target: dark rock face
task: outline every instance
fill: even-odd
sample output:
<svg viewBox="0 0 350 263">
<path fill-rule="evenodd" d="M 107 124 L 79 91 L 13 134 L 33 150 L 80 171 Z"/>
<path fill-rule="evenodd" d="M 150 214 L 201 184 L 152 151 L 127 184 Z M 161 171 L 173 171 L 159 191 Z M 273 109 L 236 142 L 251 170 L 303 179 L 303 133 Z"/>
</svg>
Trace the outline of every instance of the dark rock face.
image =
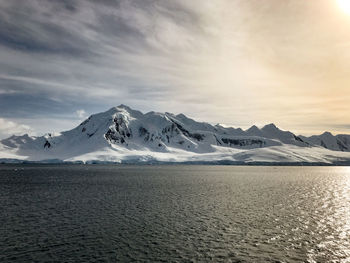
<svg viewBox="0 0 350 263">
<path fill-rule="evenodd" d="M 341 141 L 337 139 L 337 144 L 339 148 L 341 151 L 345 151 L 349 150 Z"/>
<path fill-rule="evenodd" d="M 257 145 L 260 147 L 261 147 L 266 144 L 266 142 L 262 140 L 256 139 L 235 139 L 223 138 L 221 139 L 224 144 L 231 146 L 240 146 L 242 147 L 246 146 Z"/>
<path fill-rule="evenodd" d="M 181 125 L 173 120 L 171 120 L 173 123 L 185 136 L 196 139 L 197 141 L 201 141 L 203 140 L 205 136 L 202 134 L 195 133 L 191 133 L 187 130 Z"/>
<path fill-rule="evenodd" d="M 140 127 L 139 130 L 139 136 L 142 136 L 149 135 L 149 133 L 147 129 L 143 127 Z"/>
<path fill-rule="evenodd" d="M 91 133 L 87 133 L 87 135 L 89 138 L 93 136 L 96 132 L 97 130 L 95 132 Z"/>
<path fill-rule="evenodd" d="M 163 127 L 162 134 L 165 134 L 176 135 L 180 134 L 180 132 L 176 125 L 174 124 L 176 123 L 172 123 L 172 124 L 164 128 Z"/>
<path fill-rule="evenodd" d="M 114 121 L 115 125 L 115 129 L 118 133 L 124 137 L 126 136 L 126 137 L 130 138 L 132 136 L 132 132 L 129 129 L 126 122 L 125 122 L 124 118 L 120 116 L 116 116 L 113 121 Z"/>
<path fill-rule="evenodd" d="M 214 135 L 217 145 L 222 145 L 222 144 L 218 138 Z"/>
<path fill-rule="evenodd" d="M 146 128 L 142 127 L 140 127 L 139 130 L 139 135 L 140 137 L 144 137 L 144 141 L 148 141 L 150 137 L 150 133 L 149 132 Z"/>
<path fill-rule="evenodd" d="M 121 142 L 121 138 L 120 135 L 110 129 L 109 128 L 106 134 L 105 133 L 105 138 L 109 141 L 115 143 Z"/>
<path fill-rule="evenodd" d="M 140 126 L 136 132 L 130 128 L 127 121 L 121 116 L 116 116 L 113 120 L 114 126 L 110 127 L 104 136 L 109 142 L 113 143 L 128 144 L 128 140 L 133 137 L 133 132 L 140 138 L 142 138 L 144 142 L 154 143 L 154 146 L 160 147 L 164 147 L 172 142 L 177 136 L 181 135 L 193 141 L 201 142 L 205 139 L 205 135 L 197 132 L 192 132 L 186 128 L 176 120 L 169 118 L 171 123 L 158 131 L 149 130 L 143 126 Z M 219 138 L 213 133 L 217 145 L 231 147 L 245 147 L 249 146 L 262 147 L 266 145 L 266 141 L 258 138 L 249 139 L 249 138 Z M 185 144 L 185 140 L 177 140 L 173 142 L 190 149 L 190 146 Z"/>
<path fill-rule="evenodd" d="M 126 122 L 122 116 L 116 116 L 113 120 L 114 124 L 114 128 L 109 128 L 105 135 L 104 135 L 107 140 L 113 143 L 126 143 L 126 139 L 128 138 L 132 138 L 132 132 L 129 128 Z"/>
<path fill-rule="evenodd" d="M 345 135 L 339 135 L 337 136 L 340 141 L 345 145 L 350 145 L 350 136 L 348 135 L 343 136 Z"/>
<path fill-rule="evenodd" d="M 293 135 L 295 140 L 300 142 L 308 144 L 308 143 L 303 141 L 300 137 Z"/>
<path fill-rule="evenodd" d="M 91 117 L 91 115 L 89 118 L 82 122 L 79 126 L 82 126 L 86 124 L 90 121 Z"/>
<path fill-rule="evenodd" d="M 44 143 L 44 148 L 47 148 L 45 147 L 50 148 L 51 147 L 51 143 L 50 145 L 49 141 L 46 140 L 45 145 Z"/>
<path fill-rule="evenodd" d="M 336 135 L 339 148 L 343 151 L 350 151 L 350 136 L 348 135 Z"/>
</svg>

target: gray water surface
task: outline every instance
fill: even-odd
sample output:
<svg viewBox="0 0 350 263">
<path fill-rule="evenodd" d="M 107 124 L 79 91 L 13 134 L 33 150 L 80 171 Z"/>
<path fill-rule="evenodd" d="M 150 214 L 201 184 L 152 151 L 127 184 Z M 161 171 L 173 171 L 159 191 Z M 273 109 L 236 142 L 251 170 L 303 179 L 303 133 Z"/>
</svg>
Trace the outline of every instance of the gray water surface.
<svg viewBox="0 0 350 263">
<path fill-rule="evenodd" d="M 0 171 L 0 262 L 192 262 L 350 262 L 350 168 L 344 167 L 254 167 L 232 166 L 125 166 L 103 165 L 37 165 L 2 165 Z"/>
</svg>

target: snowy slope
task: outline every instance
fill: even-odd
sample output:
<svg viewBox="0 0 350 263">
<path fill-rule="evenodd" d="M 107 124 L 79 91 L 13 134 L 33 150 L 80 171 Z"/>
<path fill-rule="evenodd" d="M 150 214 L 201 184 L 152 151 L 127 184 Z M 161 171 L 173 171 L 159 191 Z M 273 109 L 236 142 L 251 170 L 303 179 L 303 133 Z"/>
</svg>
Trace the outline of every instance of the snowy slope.
<svg viewBox="0 0 350 263">
<path fill-rule="evenodd" d="M 309 137 L 302 137 L 302 139 L 311 144 L 320 146 L 324 148 L 336 151 L 344 151 L 349 152 L 350 150 L 350 135 L 335 135 L 335 136 L 329 132 L 326 132 L 320 135 L 316 135 Z"/>
<path fill-rule="evenodd" d="M 27 135 L 11 137 L 1 141 L 0 148 L 0 160 L 17 159 L 31 161 L 55 160 L 70 161 L 81 161 L 85 162 L 98 161 L 118 162 L 125 161 L 149 161 L 182 162 L 193 161 L 197 162 L 226 160 L 236 162 L 323 162 L 330 163 L 342 160 L 350 160 L 350 152 L 340 152 L 345 150 L 350 141 L 350 137 L 346 135 L 340 135 L 334 139 L 322 139 L 297 136 L 290 132 L 281 130 L 273 124 L 266 125 L 261 129 L 255 126 L 245 131 L 241 129 L 228 128 L 218 125 L 213 126 L 207 123 L 196 122 L 182 114 L 176 115 L 169 113 L 150 112 L 143 114 L 124 105 L 120 105 L 105 112 L 96 114 L 91 116 L 74 129 L 57 134 L 49 134 L 39 137 L 31 137 Z M 323 148 L 322 140 L 328 146 Z M 343 147 L 339 150 L 339 145 L 338 140 Z"/>
</svg>

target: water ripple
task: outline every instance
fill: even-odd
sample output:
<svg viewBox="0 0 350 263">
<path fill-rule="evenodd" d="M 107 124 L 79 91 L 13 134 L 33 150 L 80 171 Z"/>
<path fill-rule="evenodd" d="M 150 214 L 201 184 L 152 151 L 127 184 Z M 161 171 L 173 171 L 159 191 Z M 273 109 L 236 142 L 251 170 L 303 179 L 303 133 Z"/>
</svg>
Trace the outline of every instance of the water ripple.
<svg viewBox="0 0 350 263">
<path fill-rule="evenodd" d="M 78 166 L 8 166 L 0 166 L 0 262 L 111 262 L 119 261 L 156 262 L 350 262 L 350 169 L 345 167 L 248 167 L 226 166 Z"/>
</svg>

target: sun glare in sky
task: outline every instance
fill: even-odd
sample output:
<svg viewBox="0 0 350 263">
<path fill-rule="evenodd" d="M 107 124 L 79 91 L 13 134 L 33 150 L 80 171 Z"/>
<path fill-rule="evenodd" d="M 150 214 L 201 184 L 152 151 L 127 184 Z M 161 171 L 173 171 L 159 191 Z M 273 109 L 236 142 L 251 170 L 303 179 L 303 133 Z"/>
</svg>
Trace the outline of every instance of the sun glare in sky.
<svg viewBox="0 0 350 263">
<path fill-rule="evenodd" d="M 350 15 L 350 0 L 337 0 L 339 7 L 346 13 Z"/>
<path fill-rule="evenodd" d="M 282 129 L 305 135 L 321 134 L 326 130 L 335 133 L 350 133 L 350 0 L 264 0 L 164 0 L 72 1 L 52 0 L 0 1 L 0 138 L 8 137 L 12 134 L 58 132 L 78 125 L 82 118 L 120 104 L 124 104 L 144 112 L 152 111 L 182 113 L 197 120 L 224 124 L 245 129 L 254 125 L 261 126 L 273 122 Z"/>
</svg>

